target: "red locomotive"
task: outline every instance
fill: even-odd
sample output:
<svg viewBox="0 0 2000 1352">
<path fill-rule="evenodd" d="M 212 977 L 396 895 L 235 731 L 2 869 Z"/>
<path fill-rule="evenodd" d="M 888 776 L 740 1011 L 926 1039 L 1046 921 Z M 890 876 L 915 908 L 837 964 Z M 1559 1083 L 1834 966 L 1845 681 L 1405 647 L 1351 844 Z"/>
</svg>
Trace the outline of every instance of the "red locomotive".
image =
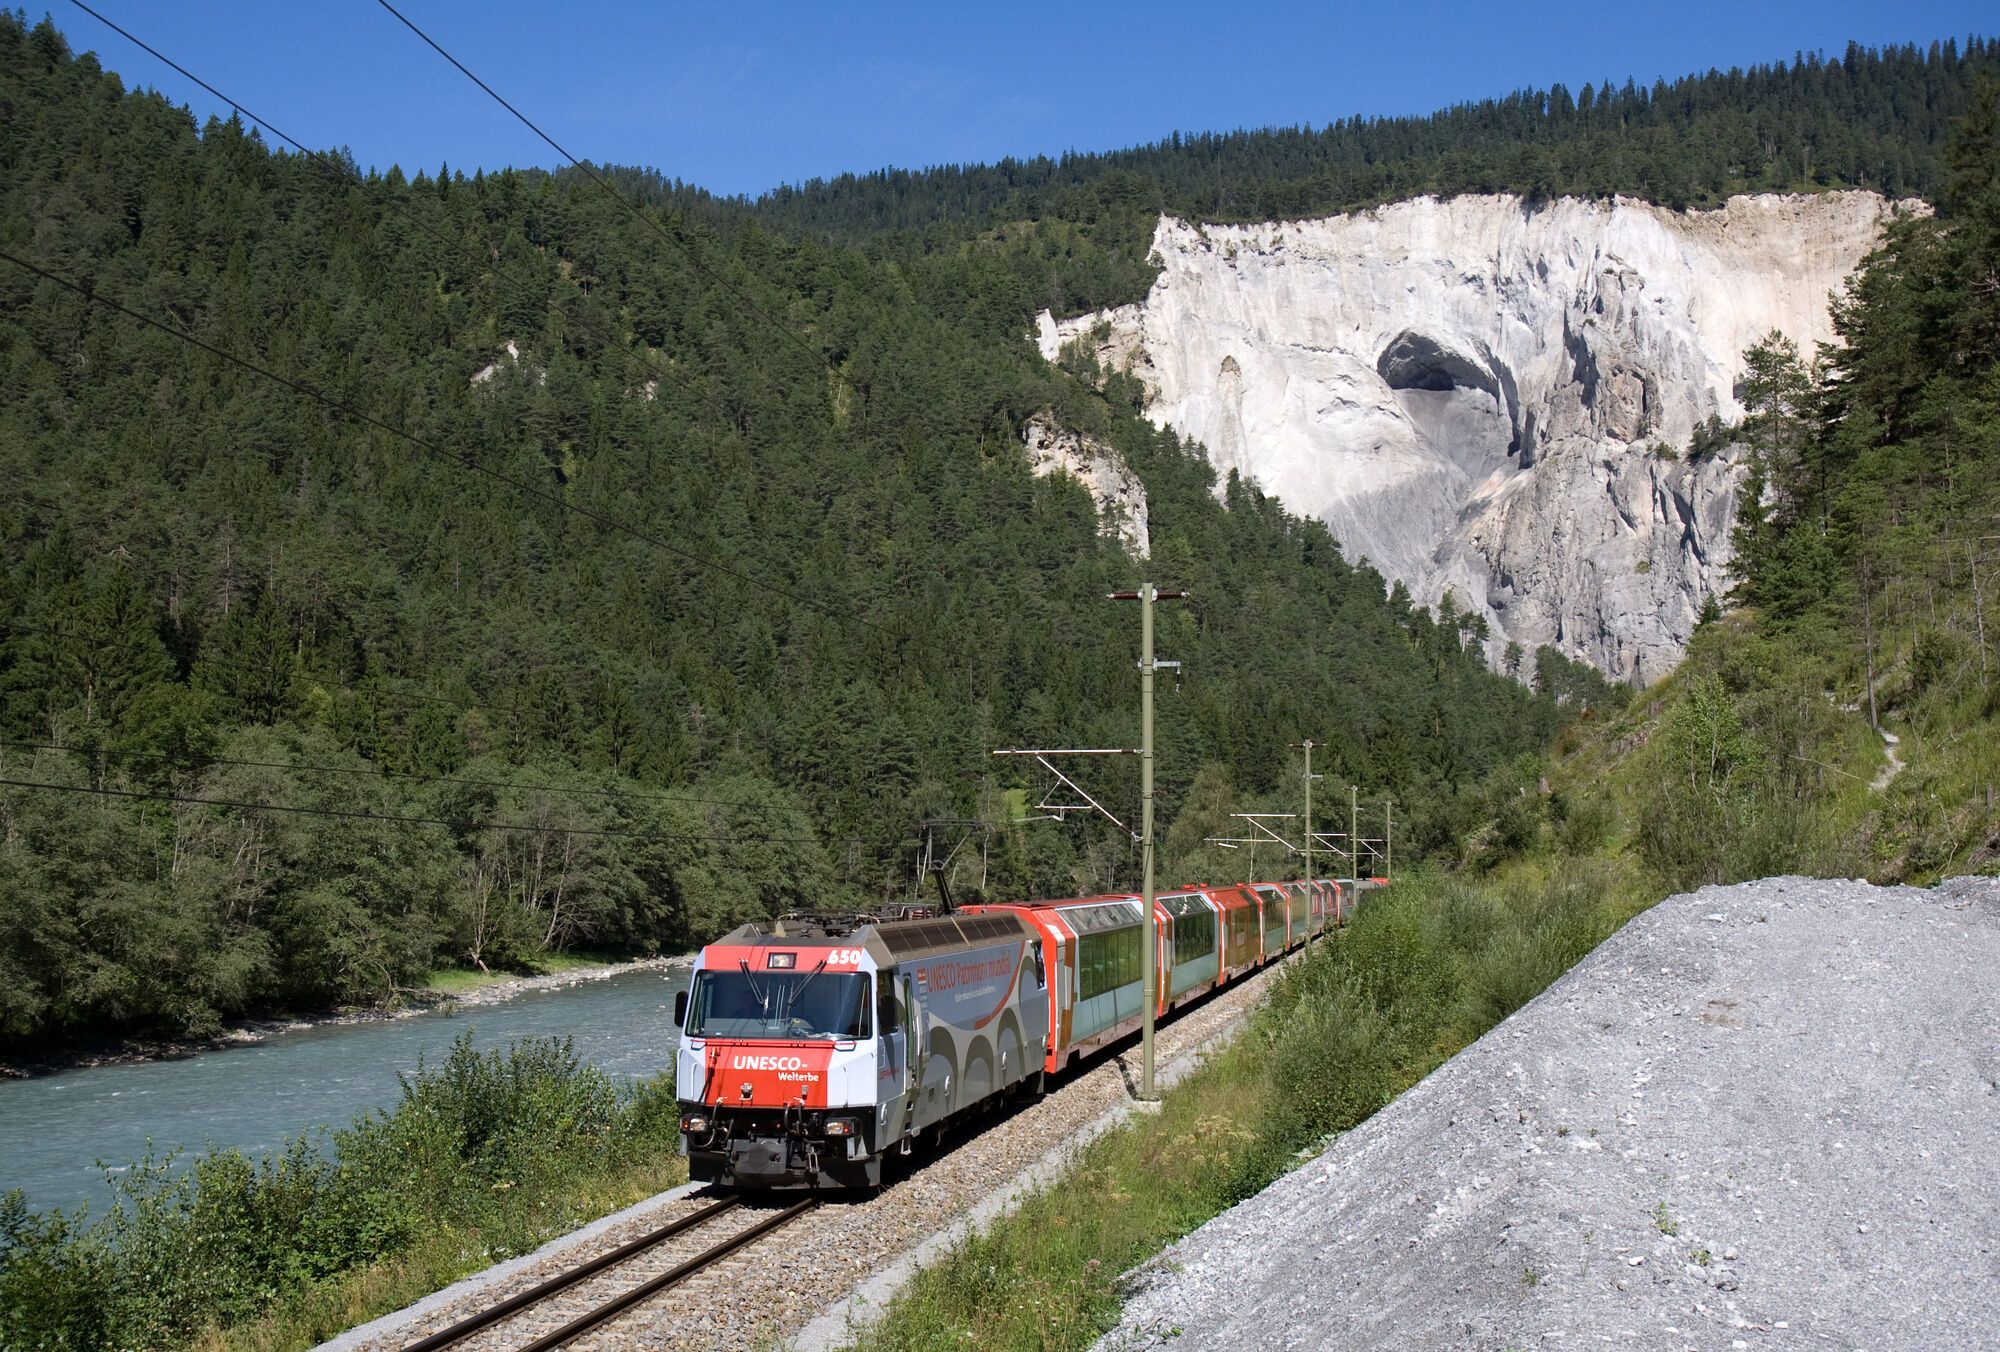
<svg viewBox="0 0 2000 1352">
<path fill-rule="evenodd" d="M 946 916 L 883 921 L 789 920 L 747 925 L 703 949 L 675 1013 L 681 1032 L 676 1068 L 683 1140 L 693 1179 L 750 1188 L 880 1186 L 886 1153 L 908 1153 L 921 1136 L 949 1119 L 1007 1096 L 1039 1093 L 1046 1076 L 1139 1029 L 1143 1012 L 1141 899 L 1130 893 L 1086 898 L 970 906 Z M 1269 963 L 1348 913 L 1345 890 L 1330 879 L 1178 889 L 1157 896 L 1158 1017 Z"/>
</svg>

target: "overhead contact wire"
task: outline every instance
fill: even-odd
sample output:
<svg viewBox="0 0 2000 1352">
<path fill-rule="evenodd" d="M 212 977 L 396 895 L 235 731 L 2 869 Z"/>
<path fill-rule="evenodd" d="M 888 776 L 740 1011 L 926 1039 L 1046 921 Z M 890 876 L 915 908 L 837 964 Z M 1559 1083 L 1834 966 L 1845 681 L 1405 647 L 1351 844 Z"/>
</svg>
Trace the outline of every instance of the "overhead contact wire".
<svg viewBox="0 0 2000 1352">
<path fill-rule="evenodd" d="M 477 710 L 505 715 L 518 720 L 520 713 L 518 706 L 503 706 L 442 696 L 380 689 L 362 691 L 342 681 L 339 688 L 358 697 L 408 706 L 413 702 L 444 705 L 464 710 Z M 262 677 L 270 673 L 256 671 L 244 664 L 226 662 L 204 653 L 194 660 L 206 669 Z M 52 638 L 68 638 L 63 632 L 12 621 L 0 621 L 0 629 Z M 404 680 L 413 678 L 391 675 L 381 679 Z"/>
<path fill-rule="evenodd" d="M 211 765 L 285 770 L 303 774 L 369 776 L 385 779 L 507 789 L 546 793 L 561 797 L 594 797 L 756 809 L 769 809 L 771 804 L 638 789 L 566 787 L 555 785 L 393 770 L 375 766 L 344 767 L 320 764 L 260 760 L 198 754 L 179 758 L 158 753 L 76 745 L 0 739 L 0 745 L 19 750 L 61 752 L 79 756 L 166 763 L 176 768 L 192 770 Z"/>
<path fill-rule="evenodd" d="M 238 113 L 291 147 L 303 158 L 330 172 L 345 186 L 367 186 L 359 177 L 325 151 L 313 150 L 198 75 L 81 0 L 70 0 L 70 3 Z M 691 396 L 706 403 L 726 422 L 733 420 L 730 411 L 715 394 L 699 390 L 670 368 L 655 366 L 629 349 L 619 350 L 649 376 L 662 376 Z M 410 210 L 401 198 L 391 194 L 383 200 L 408 222 L 447 246 L 463 250 L 463 241 L 453 239 Z M 562 312 L 552 299 L 542 298 L 543 306 L 560 317 Z M 490 260 L 473 258 L 479 271 L 489 271 Z M 499 269 L 491 269 L 496 285 L 507 284 Z"/>
<path fill-rule="evenodd" d="M 811 346 L 790 327 L 772 316 L 732 282 L 707 268 L 686 243 L 669 232 L 642 208 L 619 192 L 615 186 L 563 146 L 412 21 L 386 0 L 377 0 L 380 5 L 434 51 L 576 168 L 682 253 L 696 269 L 736 296 L 744 306 L 786 337 L 818 365 L 832 369 L 825 354 Z"/>
</svg>

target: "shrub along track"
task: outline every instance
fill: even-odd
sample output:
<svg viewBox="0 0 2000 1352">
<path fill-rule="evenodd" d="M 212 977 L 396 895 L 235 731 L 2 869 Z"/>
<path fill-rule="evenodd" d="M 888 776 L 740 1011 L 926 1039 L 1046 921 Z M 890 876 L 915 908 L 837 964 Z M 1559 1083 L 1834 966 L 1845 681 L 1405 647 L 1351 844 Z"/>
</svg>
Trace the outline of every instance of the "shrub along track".
<svg viewBox="0 0 2000 1352">
<path fill-rule="evenodd" d="M 922 1148 L 882 1192 L 872 1197 L 835 1195 L 772 1234 L 702 1269 L 613 1321 L 567 1344 L 578 1349 L 642 1348 L 663 1350 L 765 1347 L 793 1333 L 871 1276 L 954 1222 L 1130 1097 L 1139 1059 L 1136 1046 L 1088 1067 L 1035 1103 L 1003 1116 L 976 1120 L 948 1131 L 942 1148 Z M 588 1242 L 556 1241 L 497 1279 L 473 1278 L 438 1301 L 375 1322 L 326 1346 L 348 1352 L 393 1352 L 707 1206 L 721 1194 L 692 1187 L 665 1195 L 592 1232 Z M 1225 989 L 1159 1028 L 1156 1047 L 1162 1061 L 1197 1051 L 1227 1035 L 1258 1002 L 1275 967 Z M 607 1299 L 606 1289 L 636 1285 L 630 1265 L 620 1265 L 588 1283 L 597 1300 Z M 510 1340 L 480 1336 L 453 1345 L 463 1349 L 520 1348 L 533 1336 L 514 1331 Z M 684 1259 L 693 1249 L 662 1248 L 646 1271 L 664 1271 L 669 1251 Z"/>
</svg>

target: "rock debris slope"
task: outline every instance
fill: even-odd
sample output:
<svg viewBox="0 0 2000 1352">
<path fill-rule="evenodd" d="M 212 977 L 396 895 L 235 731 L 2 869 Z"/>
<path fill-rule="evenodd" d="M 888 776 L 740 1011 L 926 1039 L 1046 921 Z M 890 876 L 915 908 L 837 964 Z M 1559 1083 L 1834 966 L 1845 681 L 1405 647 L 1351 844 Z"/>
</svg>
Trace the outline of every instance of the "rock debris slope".
<svg viewBox="0 0 2000 1352">
<path fill-rule="evenodd" d="M 1307 1165 L 1194 1233 L 1137 1276 L 1137 1293 L 1106 1347 L 1273 1347 L 1570 1348 L 1607 1342 L 1651 1348 L 1992 1348 L 2000 1313 L 2000 880 L 1961 880 L 1932 891 L 1779 878 L 1671 898 L 1635 920 L 1542 995 Z"/>
<path fill-rule="evenodd" d="M 1163 217 L 1153 243 L 1162 271 L 1144 303 L 1059 322 L 1043 314 L 1038 339 L 1052 361 L 1069 342 L 1088 344 L 1106 369 L 1128 369 L 1146 384 L 1153 419 L 1203 443 L 1218 470 L 1251 477 L 1297 512 L 1326 519 L 1351 557 L 1364 556 L 1429 604 L 1451 589 L 1460 607 L 1487 618 L 1496 655 L 1508 640 L 1557 646 L 1619 677 L 1646 682 L 1676 663 L 1705 598 L 1723 588 L 1740 466 L 1733 451 L 1692 464 L 1655 457 L 1657 444 L 1684 453 L 1697 426 L 1712 416 L 1736 420 L 1743 350 L 1776 328 L 1808 351 L 1832 336 L 1827 304 L 1898 208 L 1873 193 L 1840 194 L 1737 197 L 1716 211 L 1678 213 L 1632 200 L 1528 203 L 1514 196 L 1421 198 L 1346 217 L 1244 226 L 1202 226 Z"/>
</svg>

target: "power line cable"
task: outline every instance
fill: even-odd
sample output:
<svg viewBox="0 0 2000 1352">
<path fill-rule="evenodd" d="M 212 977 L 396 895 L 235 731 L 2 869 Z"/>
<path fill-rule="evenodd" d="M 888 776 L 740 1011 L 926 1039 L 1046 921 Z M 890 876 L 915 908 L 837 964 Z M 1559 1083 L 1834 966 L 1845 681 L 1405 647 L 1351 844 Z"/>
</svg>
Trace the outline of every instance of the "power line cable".
<svg viewBox="0 0 2000 1352">
<path fill-rule="evenodd" d="M 391 770 L 385 767 L 342 767 L 293 762 L 274 762 L 208 755 L 195 758 L 202 764 L 222 764 L 250 768 L 273 768 L 309 774 L 374 775 L 382 778 L 547 792 L 562 796 L 591 796 L 768 810 L 768 803 L 646 790 L 569 788 L 552 785 Z M 100 747 L 0 739 L 0 745 L 23 750 L 62 752 L 83 756 L 104 756 L 175 763 L 186 769 L 200 768 L 161 754 Z M 342 687 L 357 697 L 434 702 L 460 708 L 512 714 L 518 719 L 519 711 L 496 706 L 423 695 L 400 695 L 393 691 L 365 690 Z M 53 638 L 65 637 L 60 631 L 8 620 L 0 622 L 0 630 Z M 251 669 L 203 655 L 198 662 L 220 670 L 249 673 Z M 905 837 L 865 837 L 843 836 L 836 839 L 884 842 Z"/>
<path fill-rule="evenodd" d="M 610 828 L 584 828 L 476 820 L 456 820 L 372 812 L 361 809 L 320 808 L 157 792 L 0 778 L 0 788 L 104 797 L 132 801 L 152 801 L 231 808 L 246 811 L 265 811 L 313 817 L 371 821 L 393 825 L 437 826 L 455 830 L 475 829 L 554 834 L 591 838 L 626 838 L 659 842 L 731 844 L 828 844 L 813 836 L 738 836 L 648 832 Z M 840 836 L 834 842 L 884 843 L 909 839 L 909 836 L 883 837 Z"/>
<path fill-rule="evenodd" d="M 574 789 L 550 785 L 395 771 L 382 767 L 346 767 L 248 760 L 216 756 L 201 756 L 201 763 L 290 770 L 305 773 L 376 775 L 386 778 L 541 791 L 570 796 L 584 795 L 750 808 L 768 807 L 761 803 L 634 789 Z M 23 749 L 167 761 L 173 758 L 151 753 L 104 748 L 0 739 L 0 745 Z M 438 703 L 465 709 L 511 714 L 518 720 L 519 710 L 426 695 L 401 695 L 391 691 L 343 689 L 359 698 L 385 697 L 391 700 L 413 700 Z M 64 637 L 57 631 L 10 621 L 0 621 L 0 630 L 49 637 Z M 248 667 L 224 662 L 203 655 L 197 662 L 220 670 L 250 673 Z"/>
<path fill-rule="evenodd" d="M 678 233 L 669 233 L 656 218 L 625 196 L 611 182 L 561 144 L 387 0 L 377 0 L 381 7 L 584 175 L 685 256 L 694 269 L 735 296 L 747 308 L 805 353 L 815 364 L 837 377 L 838 372 L 828 355 L 806 342 L 791 326 L 773 316 L 731 280 L 710 269 Z M 929 645 L 907 633 L 855 617 L 859 621 L 927 650 Z M 920 661 L 918 665 L 931 672 L 930 663 Z"/>
<path fill-rule="evenodd" d="M 634 214 L 658 235 L 683 253 L 694 267 L 737 297 L 743 305 L 785 336 L 818 365 L 831 370 L 832 365 L 824 353 L 810 345 L 791 328 L 771 315 L 731 281 L 709 270 L 685 242 L 667 230 L 641 207 L 627 198 L 586 163 L 574 155 L 386 0 L 377 0 L 381 6 L 427 45 L 566 160 Z"/>
<path fill-rule="evenodd" d="M 685 255 L 694 270 L 735 295 L 745 306 L 778 329 L 827 370 L 838 374 L 828 357 L 814 350 L 783 322 L 774 318 L 727 278 L 708 269 L 683 239 L 667 234 L 660 224 L 584 163 L 574 157 L 392 6 L 383 7 L 621 204 Z M 84 2 L 71 0 L 73 5 L 203 89 L 247 119 L 270 132 L 307 159 L 333 173 L 344 186 L 364 186 L 345 164 L 327 153 L 311 149 Z M 837 620 L 844 620 L 870 627 L 924 650 L 929 646 L 903 629 L 870 621 L 859 614 L 818 605 L 773 584 L 762 583 L 738 571 L 722 569 L 762 588 L 788 596 Z M 620 346 L 618 352 L 648 377 L 663 375 L 693 397 L 703 400 L 729 425 L 736 417 L 715 394 L 697 390 L 669 368 L 657 367 L 632 350 Z M 445 235 L 409 209 L 401 199 L 391 194 L 384 200 L 406 220 L 448 247 L 463 249 L 464 242 Z M 535 298 L 560 319 L 566 318 L 554 299 L 545 295 Z M 490 269 L 496 285 L 513 285 L 499 269 Z M 477 271 L 487 272 L 489 260 L 469 255 Z M 929 671 L 930 663 L 919 660 L 918 665 Z M 899 665 L 905 655 L 897 652 Z"/>
<path fill-rule="evenodd" d="M 366 186 L 359 176 L 331 154 L 308 147 L 199 76 L 81 0 L 70 0 L 70 3 L 196 85 L 240 115 L 289 145 L 303 158 L 331 172 L 343 186 Z M 726 423 L 734 422 L 734 415 L 713 392 L 699 390 L 670 368 L 657 367 L 634 351 L 622 347 L 617 350 L 651 378 L 663 376 L 690 395 L 707 403 Z M 409 223 L 451 248 L 463 250 L 463 241 L 453 239 L 411 211 L 402 199 L 391 192 L 383 200 Z M 497 285 L 514 285 L 490 260 L 470 255 L 479 272 L 490 272 Z M 541 303 L 559 318 L 565 317 L 553 297 L 541 296 Z M 520 286 L 517 293 L 525 294 L 528 288 Z"/>
<path fill-rule="evenodd" d="M 196 770 L 208 765 L 279 769 L 303 774 L 369 776 L 385 779 L 534 791 L 567 797 L 599 797 L 771 810 L 773 804 L 631 788 L 597 789 L 395 770 L 373 765 L 357 767 L 237 758 L 197 753 L 187 758 L 158 753 L 93 746 L 0 739 L 0 745 L 20 750 L 60 752 L 86 757 L 162 762 L 181 769 Z"/>
<path fill-rule="evenodd" d="M 680 547 L 607 514 L 571 502 L 560 495 L 481 463 L 469 453 L 458 454 L 310 386 L 103 296 L 89 286 L 68 279 L 3 249 L 0 258 L 98 305 L 182 341 L 313 400 L 354 421 L 402 439 L 430 454 L 594 523 L 607 530 L 622 533 L 687 562 L 734 579 L 759 590 L 787 599 L 836 621 L 856 623 L 897 639 L 907 638 L 900 631 L 831 606 Z"/>
</svg>

